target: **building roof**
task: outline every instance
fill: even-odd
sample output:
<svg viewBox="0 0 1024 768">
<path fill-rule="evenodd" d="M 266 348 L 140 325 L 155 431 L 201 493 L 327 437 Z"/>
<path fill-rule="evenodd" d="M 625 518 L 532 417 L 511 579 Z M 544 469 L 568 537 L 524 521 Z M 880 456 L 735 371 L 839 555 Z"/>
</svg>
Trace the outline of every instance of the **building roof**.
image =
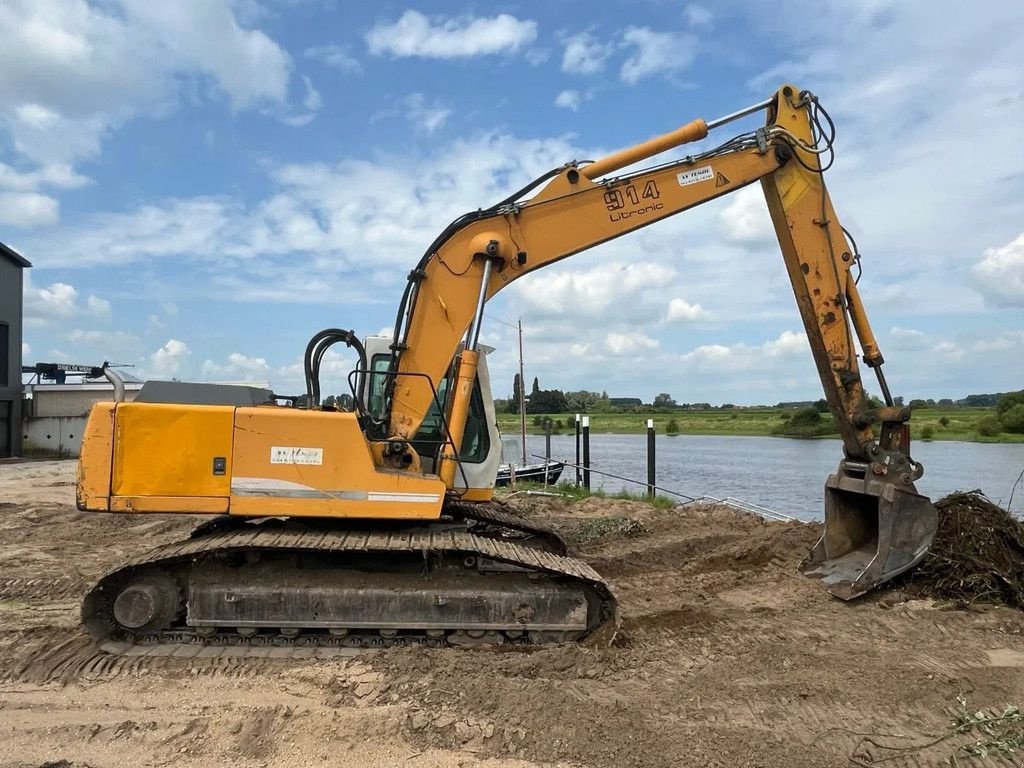
<svg viewBox="0 0 1024 768">
<path fill-rule="evenodd" d="M 25 268 L 33 267 L 31 263 L 17 252 L 4 244 L 0 241 L 0 256 L 5 257 L 20 267 Z"/>
</svg>

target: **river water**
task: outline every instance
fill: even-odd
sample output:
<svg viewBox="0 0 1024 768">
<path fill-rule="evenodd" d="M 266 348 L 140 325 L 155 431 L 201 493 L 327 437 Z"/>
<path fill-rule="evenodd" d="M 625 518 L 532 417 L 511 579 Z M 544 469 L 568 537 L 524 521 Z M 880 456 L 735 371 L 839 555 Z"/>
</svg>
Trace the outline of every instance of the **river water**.
<svg viewBox="0 0 1024 768">
<path fill-rule="evenodd" d="M 843 451 L 839 439 L 808 440 L 764 437 L 721 436 L 656 436 L 656 478 L 658 486 L 690 496 L 737 497 L 804 520 L 822 519 L 823 485 L 827 475 L 836 470 Z M 1005 506 L 1014 483 L 1024 469 L 1024 444 L 988 444 L 946 441 L 918 442 L 912 446 L 914 459 L 924 464 L 925 474 L 916 484 L 919 491 L 935 500 L 955 490 L 981 489 L 993 500 Z M 646 435 L 591 434 L 591 468 L 646 482 Z M 551 458 L 575 462 L 574 435 L 552 435 Z M 590 486 L 608 491 L 643 491 L 643 486 L 593 474 Z M 528 437 L 528 452 L 544 455 L 544 437 L 533 435 Z M 1012 510 L 1024 515 L 1024 482 L 1015 492 Z M 566 466 L 561 479 L 573 481 L 574 469 Z"/>
</svg>

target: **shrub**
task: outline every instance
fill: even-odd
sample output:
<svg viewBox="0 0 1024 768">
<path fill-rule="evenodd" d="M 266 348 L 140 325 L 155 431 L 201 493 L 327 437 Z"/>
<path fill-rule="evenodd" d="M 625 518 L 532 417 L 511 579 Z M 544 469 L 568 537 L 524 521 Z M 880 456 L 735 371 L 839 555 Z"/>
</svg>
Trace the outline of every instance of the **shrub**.
<svg viewBox="0 0 1024 768">
<path fill-rule="evenodd" d="M 921 435 L 922 439 L 927 440 L 931 440 L 934 436 L 934 430 L 931 425 L 927 425 L 922 428 Z"/>
<path fill-rule="evenodd" d="M 977 428 L 979 435 L 987 437 L 993 437 L 998 435 L 1002 430 L 1002 426 L 998 418 L 994 416 L 986 416 L 978 422 Z"/>
<path fill-rule="evenodd" d="M 1012 405 L 1012 406 L 1003 412 L 999 418 L 1003 431 L 1018 434 L 1024 434 L 1024 403 Z"/>
<path fill-rule="evenodd" d="M 838 430 L 835 422 L 830 419 L 825 419 L 813 405 L 799 409 L 792 414 L 788 420 L 773 427 L 772 434 L 797 437 L 816 437 L 836 433 Z"/>
<path fill-rule="evenodd" d="M 939 420 L 939 424 L 943 427 L 948 427 L 950 423 L 950 419 L 946 416 L 942 416 Z"/>
<path fill-rule="evenodd" d="M 1013 408 L 1019 405 L 1024 405 L 1024 390 L 1003 394 L 999 399 L 997 405 L 997 414 L 1001 417 Z"/>
<path fill-rule="evenodd" d="M 677 434 L 679 431 L 679 425 L 674 418 L 669 420 L 668 424 L 666 426 L 666 434 Z"/>
</svg>

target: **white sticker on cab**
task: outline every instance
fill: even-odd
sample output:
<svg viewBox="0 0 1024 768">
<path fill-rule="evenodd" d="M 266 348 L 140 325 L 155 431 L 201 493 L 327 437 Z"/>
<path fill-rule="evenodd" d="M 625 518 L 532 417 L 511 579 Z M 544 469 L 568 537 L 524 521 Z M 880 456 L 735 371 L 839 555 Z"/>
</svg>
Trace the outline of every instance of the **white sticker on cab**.
<svg viewBox="0 0 1024 768">
<path fill-rule="evenodd" d="M 715 176 L 713 169 L 709 166 L 698 168 L 683 172 L 677 174 L 678 183 L 683 186 L 705 181 L 712 180 Z"/>
<path fill-rule="evenodd" d="M 270 450 L 270 464 L 323 465 L 323 448 L 272 446 Z"/>
</svg>

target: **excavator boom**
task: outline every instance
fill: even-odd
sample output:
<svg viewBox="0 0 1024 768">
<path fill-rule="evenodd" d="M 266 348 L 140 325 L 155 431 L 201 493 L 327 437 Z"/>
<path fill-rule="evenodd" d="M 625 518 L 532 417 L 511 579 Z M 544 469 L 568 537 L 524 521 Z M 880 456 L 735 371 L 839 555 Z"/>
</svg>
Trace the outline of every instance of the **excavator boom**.
<svg viewBox="0 0 1024 768">
<path fill-rule="evenodd" d="M 450 489 L 455 478 L 459 445 L 484 303 L 512 281 L 554 262 L 732 192 L 754 182 L 761 183 L 818 373 L 844 444 L 845 460 L 826 486 L 826 533 L 807 564 L 807 571 L 822 578 L 835 594 L 852 598 L 918 563 L 931 543 L 937 523 L 934 508 L 912 485 L 924 469 L 909 456 L 909 410 L 895 407 L 882 371 L 883 361 L 851 270 L 858 260 L 837 217 L 825 185 L 821 157 L 831 153 L 835 128 L 813 94 L 784 85 L 769 99 L 715 121 L 695 120 L 673 131 L 589 164 L 569 163 L 492 208 L 466 215 L 449 226 L 434 242 L 413 271 L 398 314 L 389 387 L 388 437 L 401 442 L 416 433 L 432 400 L 433 383 L 443 380 L 462 339 L 468 341 L 455 369 L 458 384 L 448 409 L 452 440 L 440 455 L 441 476 Z M 677 146 L 706 138 L 711 129 L 763 109 L 767 125 L 709 150 L 643 170 L 608 175 Z M 886 403 L 874 409 L 865 393 L 856 357 L 859 343 L 865 364 L 874 370 Z"/>
</svg>

